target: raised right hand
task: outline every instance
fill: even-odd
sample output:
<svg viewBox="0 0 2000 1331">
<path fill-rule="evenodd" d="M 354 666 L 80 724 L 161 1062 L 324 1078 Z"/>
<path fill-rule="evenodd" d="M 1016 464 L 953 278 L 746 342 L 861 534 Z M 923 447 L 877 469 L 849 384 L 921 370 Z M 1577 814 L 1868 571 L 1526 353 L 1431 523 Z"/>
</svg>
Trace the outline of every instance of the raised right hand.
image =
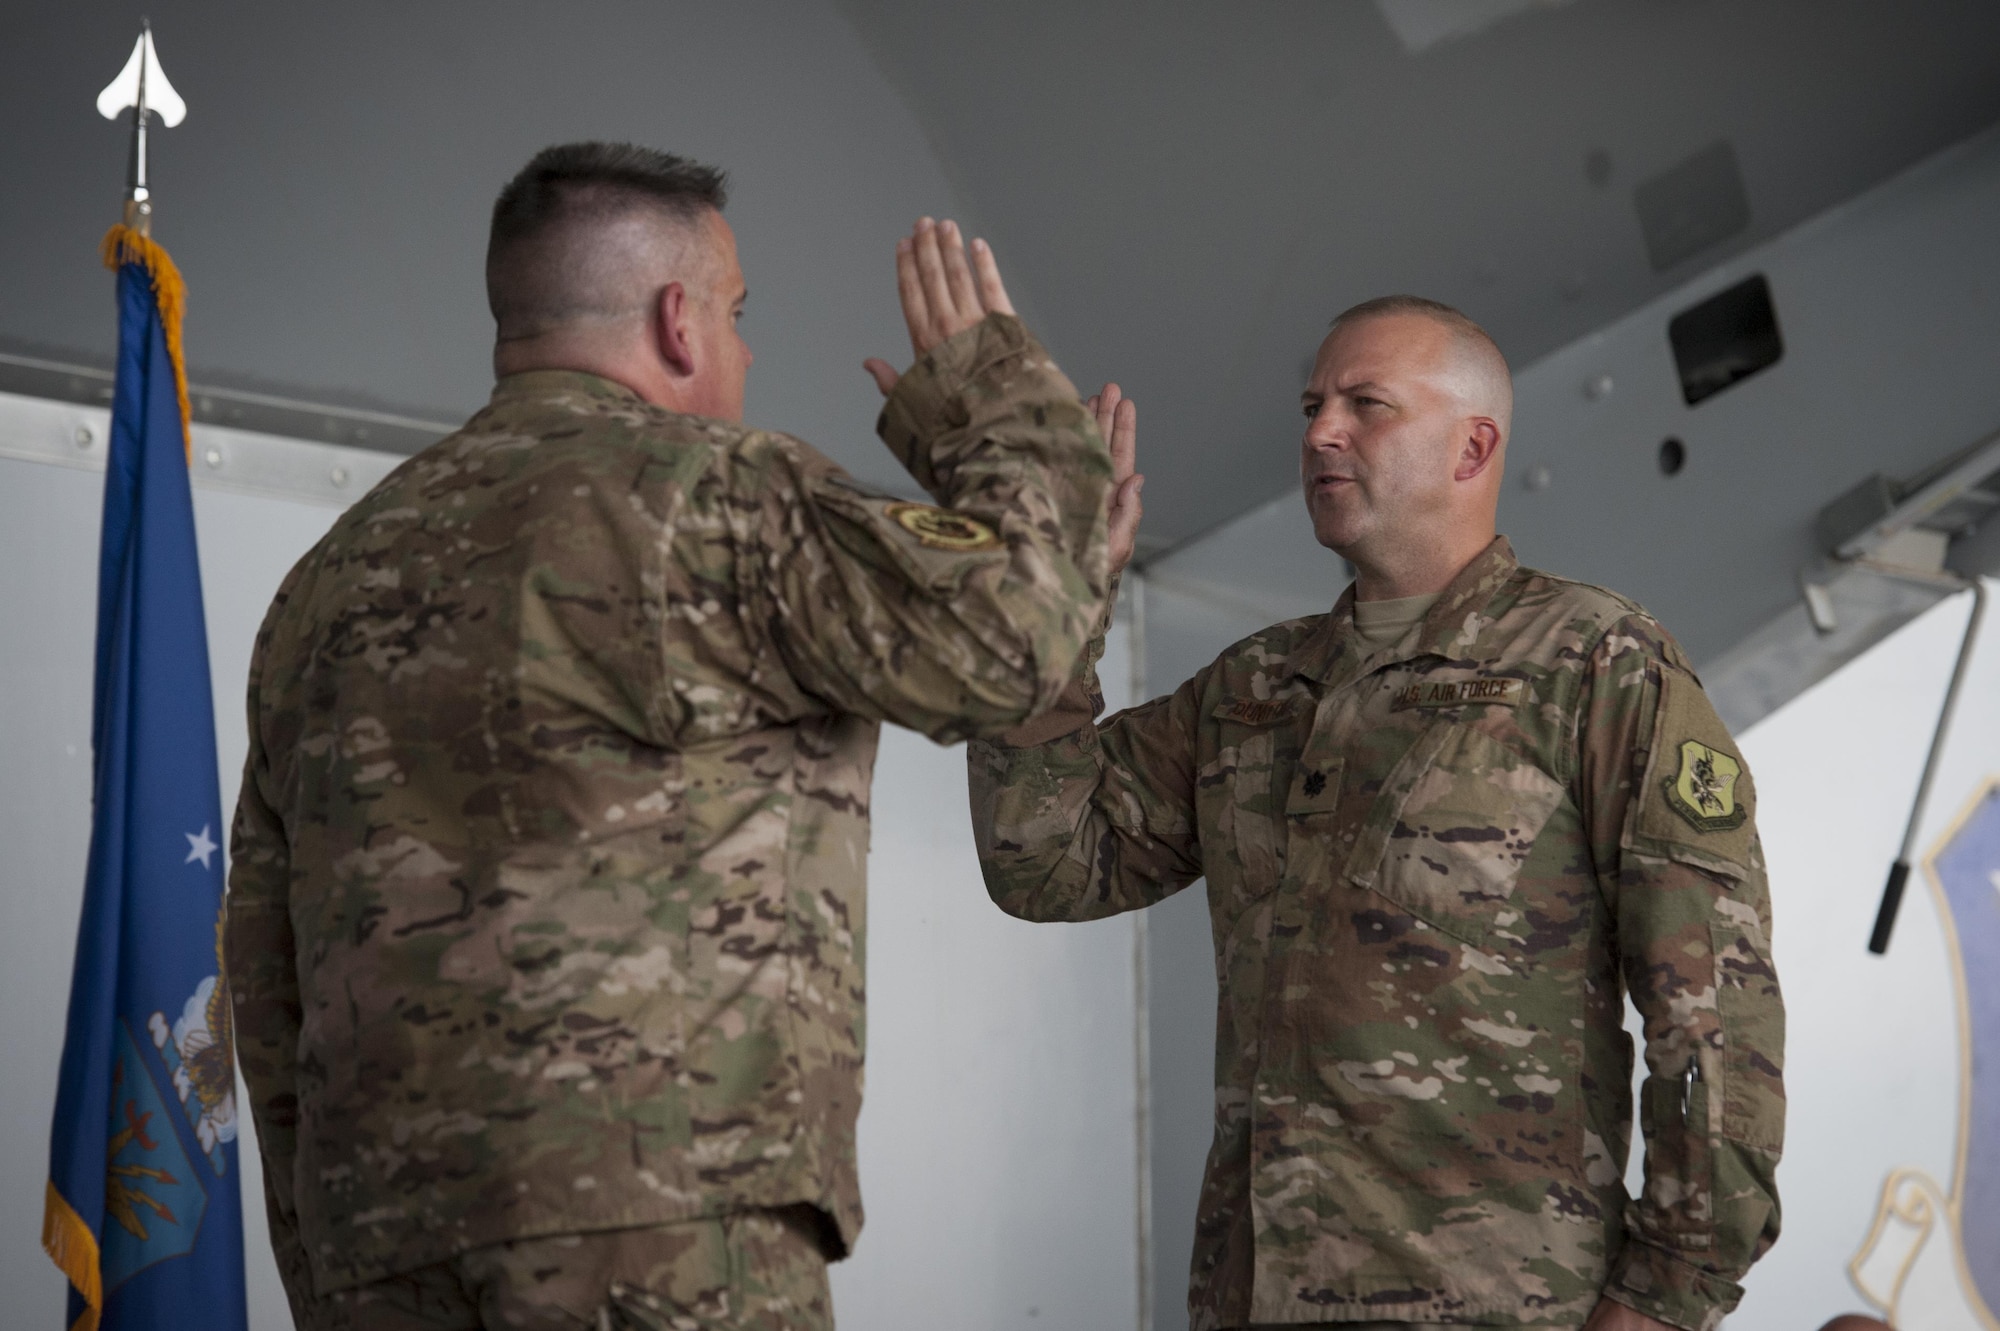
<svg viewBox="0 0 2000 1331">
<path fill-rule="evenodd" d="M 1113 577 L 1122 572 L 1133 556 L 1142 510 L 1140 495 L 1145 478 L 1136 471 L 1136 403 L 1125 397 L 1116 383 L 1108 383 L 1084 403 L 1096 418 L 1100 432 L 1109 446 L 1114 472 L 1114 485 L 1108 502 L 1110 567 Z"/>
<path fill-rule="evenodd" d="M 917 223 L 911 236 L 897 242 L 897 271 L 899 294 L 915 356 L 921 357 L 938 344 L 980 322 L 988 313 L 1014 313 L 989 245 L 983 240 L 974 239 L 970 265 L 959 226 L 950 219 L 938 224 L 925 217 Z M 900 375 L 888 362 L 872 357 L 863 363 L 885 397 L 892 391 Z"/>
</svg>

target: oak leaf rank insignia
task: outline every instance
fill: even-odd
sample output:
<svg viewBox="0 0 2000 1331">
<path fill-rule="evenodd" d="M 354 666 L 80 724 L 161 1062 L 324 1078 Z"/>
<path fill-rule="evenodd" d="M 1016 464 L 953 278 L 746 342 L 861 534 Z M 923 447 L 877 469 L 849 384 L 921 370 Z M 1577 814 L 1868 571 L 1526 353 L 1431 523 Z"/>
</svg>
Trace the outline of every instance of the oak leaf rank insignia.
<svg viewBox="0 0 2000 1331">
<path fill-rule="evenodd" d="M 1001 543 L 997 533 L 983 522 L 963 514 L 920 503 L 902 502 L 889 505 L 885 511 L 886 515 L 912 534 L 923 546 L 957 552 L 969 552 L 997 548 Z"/>
<path fill-rule="evenodd" d="M 1679 771 L 1664 783 L 1668 804 L 1684 819 L 1698 830 L 1710 832 L 1732 830 L 1746 822 L 1748 811 L 1736 799 L 1736 785 L 1742 773 L 1740 762 L 1730 755 L 1691 739 L 1681 743 Z"/>
</svg>

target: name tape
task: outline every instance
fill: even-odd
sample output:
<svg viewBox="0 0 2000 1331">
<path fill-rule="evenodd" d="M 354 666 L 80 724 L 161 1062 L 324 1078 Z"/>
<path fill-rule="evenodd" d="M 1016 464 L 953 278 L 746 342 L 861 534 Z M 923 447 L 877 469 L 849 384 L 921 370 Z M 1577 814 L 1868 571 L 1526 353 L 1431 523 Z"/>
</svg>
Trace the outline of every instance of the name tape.
<svg viewBox="0 0 2000 1331">
<path fill-rule="evenodd" d="M 1268 725 L 1290 714 L 1294 705 L 1292 699 L 1262 700 L 1243 699 L 1218 710 L 1217 715 L 1222 718 L 1256 726 Z"/>
</svg>

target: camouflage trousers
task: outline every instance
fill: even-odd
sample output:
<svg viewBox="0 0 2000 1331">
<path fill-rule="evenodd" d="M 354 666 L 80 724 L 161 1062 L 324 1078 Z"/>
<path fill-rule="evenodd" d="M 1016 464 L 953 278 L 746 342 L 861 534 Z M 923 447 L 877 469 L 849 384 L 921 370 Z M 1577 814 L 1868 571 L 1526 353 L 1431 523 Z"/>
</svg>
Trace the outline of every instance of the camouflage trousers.
<svg viewBox="0 0 2000 1331">
<path fill-rule="evenodd" d="M 675 1223 L 611 1231 L 520 1239 L 470 1250 L 444 1262 L 314 1300 L 308 1308 L 293 1300 L 298 1331 L 831 1331 L 833 1324 L 825 1258 L 819 1245 L 818 1215 L 810 1207 L 739 1212 Z"/>
</svg>

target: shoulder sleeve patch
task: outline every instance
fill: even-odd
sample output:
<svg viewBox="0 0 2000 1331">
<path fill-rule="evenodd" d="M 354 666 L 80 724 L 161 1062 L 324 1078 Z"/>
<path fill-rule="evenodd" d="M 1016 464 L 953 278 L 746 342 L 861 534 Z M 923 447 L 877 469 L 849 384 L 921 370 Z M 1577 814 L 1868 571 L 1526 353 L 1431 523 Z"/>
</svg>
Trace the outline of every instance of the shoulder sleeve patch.
<svg viewBox="0 0 2000 1331">
<path fill-rule="evenodd" d="M 897 502 L 885 508 L 885 515 L 911 534 L 924 546 L 957 552 L 972 552 L 996 548 L 1001 544 L 998 534 L 986 524 L 970 516 L 929 505 L 910 502 Z"/>
<path fill-rule="evenodd" d="M 1691 675 L 1670 665 L 1660 669 L 1660 695 L 1643 788 L 1633 793 L 1638 807 L 1627 842 L 1636 851 L 1658 853 L 1738 878 L 1745 877 L 1753 861 L 1755 791 L 1746 764 L 1699 684 Z"/>
<path fill-rule="evenodd" d="M 1006 562 L 1006 544 L 989 524 L 971 516 L 927 504 L 908 502 L 869 492 L 842 476 L 821 476 L 808 481 L 806 488 L 811 505 L 824 517 L 823 530 L 841 550 L 863 563 L 894 574 L 935 592 L 950 592 L 976 569 Z"/>
</svg>

